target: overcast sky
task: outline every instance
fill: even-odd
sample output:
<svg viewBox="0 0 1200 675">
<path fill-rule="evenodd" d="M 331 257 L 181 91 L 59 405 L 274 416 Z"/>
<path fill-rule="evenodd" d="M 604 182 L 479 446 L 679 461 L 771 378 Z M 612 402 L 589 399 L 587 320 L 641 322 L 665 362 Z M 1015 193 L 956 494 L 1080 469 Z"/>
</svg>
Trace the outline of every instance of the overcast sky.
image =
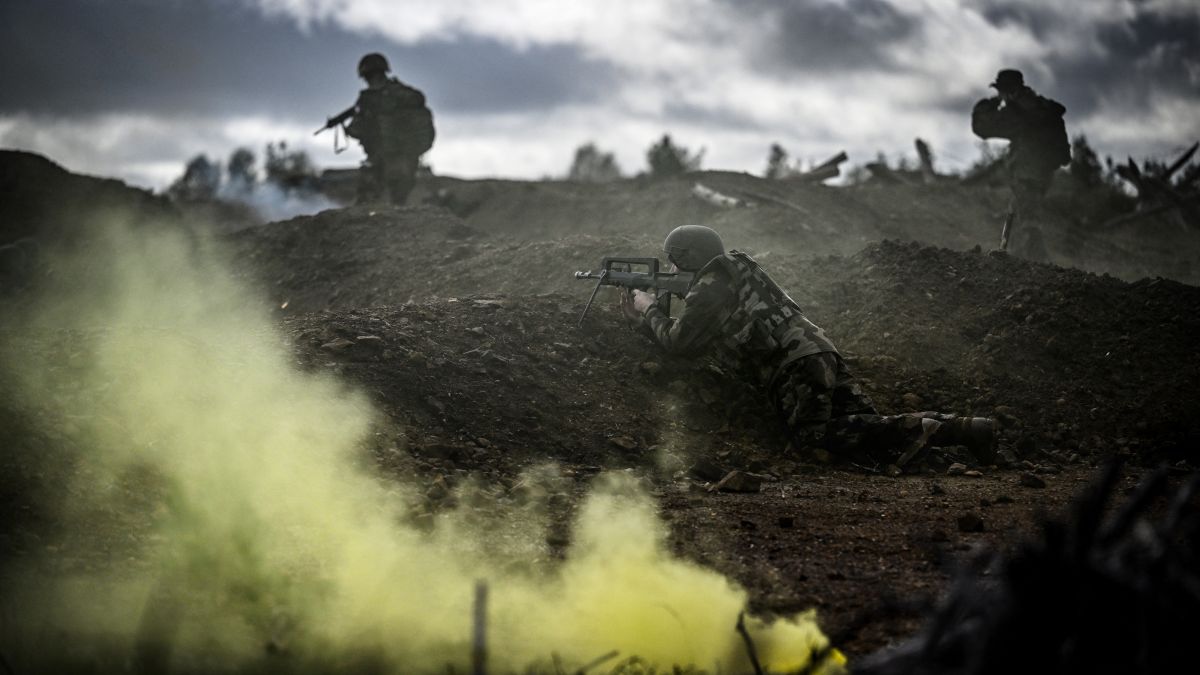
<svg viewBox="0 0 1200 675">
<path fill-rule="evenodd" d="M 361 84 L 354 73 L 358 57 L 371 50 L 386 53 L 397 77 L 427 93 L 439 135 L 427 159 L 438 174 L 535 178 L 565 175 L 575 147 L 589 141 L 614 154 L 627 174 L 645 169 L 645 149 L 665 132 L 685 147 L 706 149 L 704 168 L 763 172 L 770 143 L 779 142 L 795 157 L 814 162 L 845 149 L 856 164 L 884 153 L 914 155 L 913 138 L 930 140 L 940 166 L 961 169 L 979 155 L 969 127 L 969 110 L 1001 67 L 1020 67 L 1036 91 L 1065 103 L 1070 134 L 1086 133 L 1102 154 L 1164 157 L 1200 139 L 1200 2 L 1193 0 L 602 0 L 0 0 L 0 147 L 40 151 L 73 171 L 112 176 L 159 189 L 180 173 L 185 160 L 201 151 L 222 160 L 239 144 L 260 150 L 269 139 L 308 149 L 320 166 L 354 166 L 363 158 L 357 146 L 335 157 L 330 134 L 311 137 L 326 117 L 352 104 Z"/>
</svg>

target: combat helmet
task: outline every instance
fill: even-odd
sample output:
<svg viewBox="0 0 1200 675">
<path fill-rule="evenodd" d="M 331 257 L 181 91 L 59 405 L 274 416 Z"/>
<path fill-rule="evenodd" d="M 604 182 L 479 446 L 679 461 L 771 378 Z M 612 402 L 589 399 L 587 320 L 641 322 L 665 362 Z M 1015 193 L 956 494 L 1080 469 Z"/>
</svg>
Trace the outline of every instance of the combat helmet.
<svg viewBox="0 0 1200 675">
<path fill-rule="evenodd" d="M 1020 89 L 1025 86 L 1023 75 L 1021 71 L 1013 69 L 1003 69 L 998 72 L 994 82 L 992 82 L 989 86 L 996 89 L 1000 92 L 1012 92 Z"/>
<path fill-rule="evenodd" d="M 671 231 L 664 241 L 663 249 L 669 260 L 683 271 L 698 271 L 712 259 L 725 253 L 725 247 L 718 233 L 709 227 L 698 225 L 682 225 Z"/>
<path fill-rule="evenodd" d="M 368 73 L 386 73 L 390 72 L 390 67 L 387 60 L 382 54 L 376 52 L 367 54 L 360 59 L 357 69 L 358 75 L 365 78 Z"/>
</svg>

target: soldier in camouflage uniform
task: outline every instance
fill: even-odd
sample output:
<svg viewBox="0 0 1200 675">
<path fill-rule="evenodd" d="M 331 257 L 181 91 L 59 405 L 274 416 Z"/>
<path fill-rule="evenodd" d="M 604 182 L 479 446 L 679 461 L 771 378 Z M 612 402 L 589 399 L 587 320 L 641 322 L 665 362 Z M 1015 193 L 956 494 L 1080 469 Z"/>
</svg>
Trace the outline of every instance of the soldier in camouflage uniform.
<svg viewBox="0 0 1200 675">
<path fill-rule="evenodd" d="M 1030 259 L 1045 261 L 1047 256 L 1038 223 L 1042 218 L 1042 205 L 1056 169 L 1070 163 L 1070 145 L 1063 119 L 1066 109 L 1061 103 L 1038 95 L 1024 83 L 1023 74 L 1015 69 L 1000 70 L 992 86 L 999 95 L 978 101 L 972 112 L 972 131 L 981 138 L 1002 138 L 1010 141 L 1007 166 L 1012 197 L 1009 208 L 1010 232 L 1015 237 L 1014 252 Z M 1008 239 L 1002 238 L 1001 249 L 1007 247 Z"/>
<path fill-rule="evenodd" d="M 677 317 L 671 318 L 648 292 L 634 291 L 622 296 L 622 309 L 627 317 L 640 323 L 664 349 L 673 354 L 708 357 L 723 371 L 755 383 L 764 389 L 790 431 L 794 447 L 824 450 L 841 457 L 876 466 L 904 466 L 927 445 L 970 445 L 981 460 L 991 461 L 993 423 L 987 418 L 962 418 L 934 412 L 881 416 L 855 380 L 832 342 L 750 256 L 738 251 L 726 252 L 718 233 L 704 226 L 684 225 L 669 233 L 663 250 L 678 269 L 697 273 Z"/>
<path fill-rule="evenodd" d="M 432 116 L 422 92 L 388 76 L 390 66 L 381 54 L 373 53 L 362 57 L 357 70 L 368 86 L 360 92 L 352 120 L 346 128 L 346 134 L 359 140 L 368 158 L 359 173 L 357 202 L 361 204 L 383 201 L 402 206 L 414 186 L 420 157 L 433 146 L 434 132 Z"/>
</svg>

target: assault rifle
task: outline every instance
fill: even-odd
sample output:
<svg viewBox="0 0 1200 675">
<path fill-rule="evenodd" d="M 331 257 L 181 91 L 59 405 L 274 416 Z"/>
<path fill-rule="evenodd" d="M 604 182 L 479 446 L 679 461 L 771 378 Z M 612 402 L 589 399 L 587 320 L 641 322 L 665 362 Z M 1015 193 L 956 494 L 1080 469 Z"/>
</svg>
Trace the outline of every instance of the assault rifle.
<svg viewBox="0 0 1200 675">
<path fill-rule="evenodd" d="M 341 128 L 350 119 L 354 116 L 357 111 L 357 106 L 353 105 L 334 116 L 327 118 L 325 125 L 314 132 L 314 136 L 318 135 L 326 130 L 333 128 Z M 337 132 L 335 130 L 334 143 L 334 147 L 335 153 L 339 153 L 345 149 L 345 145 L 339 148 Z"/>
<path fill-rule="evenodd" d="M 575 273 L 575 279 L 597 280 L 597 282 L 579 320 L 581 326 L 601 286 L 608 286 L 656 292 L 659 304 L 669 312 L 670 294 L 685 297 L 695 274 L 684 272 L 660 272 L 660 261 L 656 258 L 624 257 L 604 257 L 599 271 L 580 271 Z"/>
</svg>

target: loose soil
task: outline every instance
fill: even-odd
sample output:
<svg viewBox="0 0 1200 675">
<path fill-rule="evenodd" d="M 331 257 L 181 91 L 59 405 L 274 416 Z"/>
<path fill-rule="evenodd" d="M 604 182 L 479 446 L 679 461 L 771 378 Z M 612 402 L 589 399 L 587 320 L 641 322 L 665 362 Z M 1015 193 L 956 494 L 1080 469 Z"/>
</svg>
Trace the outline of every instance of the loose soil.
<svg viewBox="0 0 1200 675">
<path fill-rule="evenodd" d="M 503 500 L 529 500 L 528 471 L 550 462 L 562 480 L 548 543 L 560 553 L 569 540 L 569 514 L 594 475 L 605 470 L 628 470 L 646 477 L 671 528 L 671 545 L 679 554 L 725 573 L 749 589 L 756 611 L 786 613 L 814 606 L 851 659 L 912 634 L 920 618 L 885 601 L 936 597 L 962 560 L 981 547 L 1007 548 L 1032 533 L 1044 513 L 1060 513 L 1107 459 L 1129 458 L 1126 488 L 1159 461 L 1190 471 L 1200 430 L 1200 358 L 1193 347 L 1200 330 L 1200 289 L 1195 287 L 1196 233 L 1087 232 L 1063 218 L 1046 229 L 1053 264 L 1036 264 L 991 251 L 1007 197 L 997 189 L 902 185 L 848 188 L 796 185 L 717 171 L 663 181 L 635 180 L 601 185 L 431 179 L 413 199 L 436 198 L 440 205 L 338 209 L 219 236 L 244 278 L 258 289 L 304 369 L 334 372 L 370 396 L 384 416 L 370 452 L 383 475 L 417 477 L 429 490 L 420 508 L 431 518 L 455 504 L 454 487 L 479 478 Z M 662 357 L 650 341 L 624 324 L 606 288 L 580 326 L 580 313 L 592 288 L 571 273 L 595 267 L 604 255 L 656 255 L 664 233 L 684 222 L 707 224 L 720 231 L 729 247 L 750 251 L 831 336 L 880 408 L 890 412 L 933 410 L 998 417 L 1002 425 L 1000 461 L 981 467 L 954 449 L 930 458 L 913 474 L 893 477 L 795 455 L 762 395 L 698 363 Z M 708 490 L 729 469 L 761 477 L 761 491 L 740 495 Z M 722 210 L 690 196 L 696 181 L 757 204 Z M 4 536 L 29 547 L 22 530 L 41 526 L 33 515 Z M 18 509 L 23 490 L 11 488 L 5 502 Z M 959 460 L 972 472 L 948 471 Z"/>
</svg>

